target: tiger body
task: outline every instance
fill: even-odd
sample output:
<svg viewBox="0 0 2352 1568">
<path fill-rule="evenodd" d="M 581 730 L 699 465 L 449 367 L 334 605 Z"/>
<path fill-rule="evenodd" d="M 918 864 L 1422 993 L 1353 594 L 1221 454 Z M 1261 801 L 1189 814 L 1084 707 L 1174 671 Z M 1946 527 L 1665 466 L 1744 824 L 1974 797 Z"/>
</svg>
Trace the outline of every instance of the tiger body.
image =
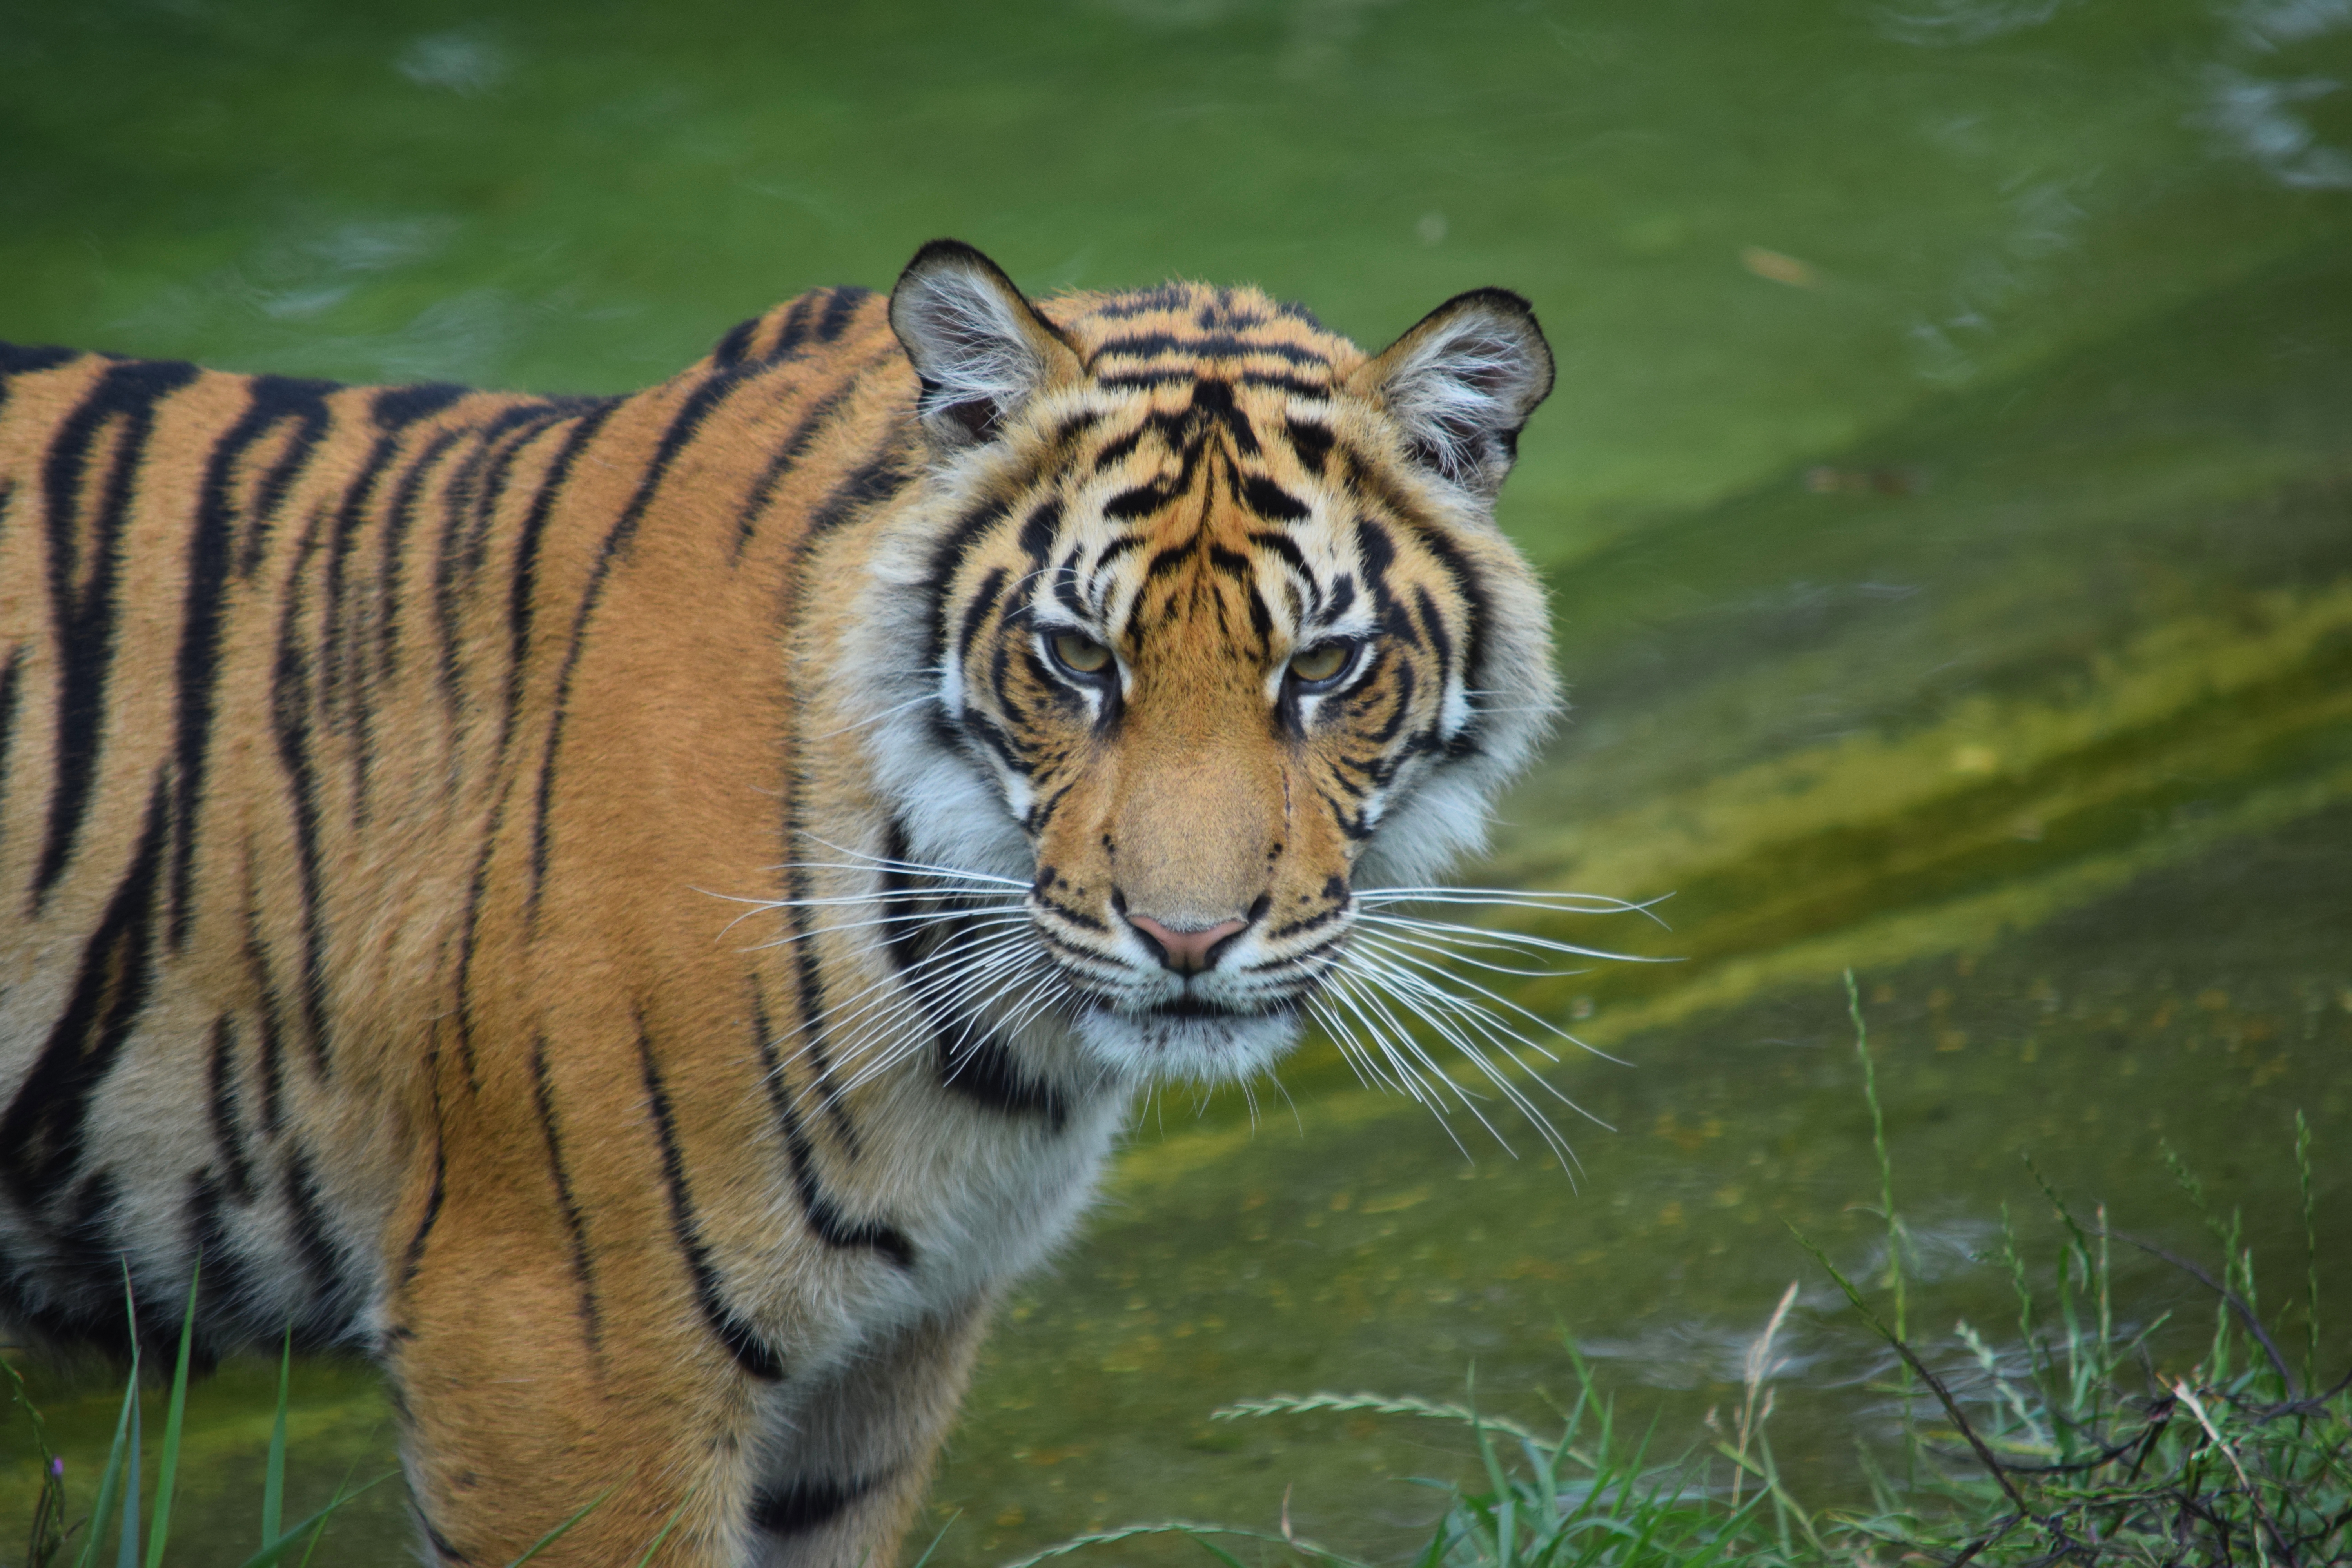
<svg viewBox="0 0 2352 1568">
<path fill-rule="evenodd" d="M 617 399 L 341 386 L 54 351 L 6 350 L 0 374 L 0 1321 L 47 1341 L 122 1342 L 127 1269 L 142 1340 L 169 1338 L 194 1270 L 201 1351 L 298 1339 L 362 1347 L 384 1368 L 426 1551 L 446 1563 L 500 1563 L 608 1489 L 550 1560 L 631 1561 L 666 1525 L 665 1563 L 887 1562 L 951 1418 L 993 1295 L 1045 1257 L 1079 1215 L 1139 1083 L 1252 1072 L 1286 1048 L 1368 877 L 1418 879 L 1475 837 L 1483 799 L 1524 756 L 1552 699 L 1539 598 L 1484 508 L 1531 396 L 1476 425 L 1413 415 L 1411 359 L 1378 361 L 1262 295 L 1189 286 L 1026 302 L 976 251 L 935 244 L 887 298 L 846 289 L 802 297 L 739 329 L 677 378 Z"/>
</svg>

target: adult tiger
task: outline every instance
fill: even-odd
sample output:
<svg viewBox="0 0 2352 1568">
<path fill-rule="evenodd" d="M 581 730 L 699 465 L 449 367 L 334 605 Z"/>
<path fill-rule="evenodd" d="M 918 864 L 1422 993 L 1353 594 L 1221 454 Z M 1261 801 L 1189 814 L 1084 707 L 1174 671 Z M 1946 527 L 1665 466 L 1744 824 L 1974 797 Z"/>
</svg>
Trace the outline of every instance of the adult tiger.
<svg viewBox="0 0 2352 1568">
<path fill-rule="evenodd" d="M 1525 301 L 1493 289 L 1449 300 L 1376 359 L 1258 292 L 1184 285 L 1028 300 L 977 250 L 943 240 L 920 250 L 887 300 L 849 288 L 806 295 L 730 332 L 709 358 L 653 390 L 608 400 L 337 385 L 56 351 L 8 349 L 0 372 L 0 1317 L 53 1340 L 123 1340 L 122 1269 L 163 1335 L 201 1256 L 198 1332 L 206 1350 L 298 1334 L 367 1347 L 385 1369 L 423 1535 L 443 1562 L 496 1563 L 611 1487 L 550 1559 L 620 1562 L 675 1517 L 665 1562 L 887 1563 L 956 1405 L 991 1298 L 1066 1233 L 1140 1082 L 1249 1074 L 1278 1056 L 1360 923 L 1357 887 L 1420 879 L 1479 836 L 1486 799 L 1528 753 L 1555 700 L 1540 592 L 1489 510 L 1552 363 Z M 716 893 L 781 926 L 746 939 Z"/>
</svg>

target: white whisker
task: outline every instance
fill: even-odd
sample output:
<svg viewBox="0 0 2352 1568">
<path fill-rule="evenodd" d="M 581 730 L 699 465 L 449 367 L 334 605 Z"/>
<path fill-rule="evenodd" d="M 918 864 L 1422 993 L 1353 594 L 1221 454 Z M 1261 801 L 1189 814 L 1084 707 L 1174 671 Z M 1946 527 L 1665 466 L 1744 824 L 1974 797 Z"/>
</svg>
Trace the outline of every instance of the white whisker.
<svg viewBox="0 0 2352 1568">
<path fill-rule="evenodd" d="M 1657 959 L 1594 949 L 1500 929 L 1464 926 L 1448 922 L 1422 921 L 1398 915 L 1365 913 L 1358 917 L 1360 921 L 1411 929 L 1459 941 L 1524 946 L 1607 961 L 1649 963 L 1679 962 L 1673 959 Z"/>
<path fill-rule="evenodd" d="M 845 734 L 880 721 L 913 707 L 937 700 L 937 693 L 928 690 L 919 695 L 899 702 L 845 726 L 811 737 L 812 740 L 824 740 Z"/>
</svg>

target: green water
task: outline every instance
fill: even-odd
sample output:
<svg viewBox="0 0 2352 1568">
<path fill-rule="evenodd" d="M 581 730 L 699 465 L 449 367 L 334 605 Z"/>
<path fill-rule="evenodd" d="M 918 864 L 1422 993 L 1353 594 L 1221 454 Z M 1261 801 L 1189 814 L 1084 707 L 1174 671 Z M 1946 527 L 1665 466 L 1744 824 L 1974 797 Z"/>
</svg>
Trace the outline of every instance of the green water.
<svg viewBox="0 0 2352 1568">
<path fill-rule="evenodd" d="M 2007 1280 L 1979 1262 L 2007 1204 L 2046 1258 L 2051 1226 L 2020 1157 L 2121 1226 L 2210 1259 L 2214 1249 L 2158 1156 L 2166 1140 L 2246 1217 L 2293 1340 L 2303 1258 L 2289 1146 L 2298 1109 L 2317 1131 L 2323 1290 L 2352 1302 L 2352 6 L 2336 0 L 1780 0 L 1780 4 L 1113 0 L 1013 8 L 898 5 L 841 16 L 772 5 L 179 4 L 0 7 L 0 335 L 310 374 L 602 391 L 666 374 L 739 317 L 814 282 L 886 283 L 923 237 L 970 237 L 1033 287 L 1135 285 L 1171 272 L 1265 283 L 1371 344 L 1459 289 L 1499 281 L 1533 297 L 1561 358 L 1560 388 L 1528 432 L 1503 518 L 1550 575 L 1575 712 L 1505 812 L 1487 879 L 1654 898 L 1672 931 L 1628 920 L 1538 929 L 1679 962 L 1601 967 L 1519 994 L 1629 1065 L 1580 1058 L 1552 1076 L 1611 1130 L 1577 1125 L 1575 1183 L 1529 1137 L 1373 1096 L 1313 1050 L 1271 1092 L 1150 1105 L 1085 1239 L 1016 1299 L 992 1342 L 934 1493 L 949 1562 L 991 1562 L 1097 1524 L 1174 1515 L 1272 1523 L 1393 1554 L 1437 1500 L 1389 1477 L 1458 1472 L 1444 1434 L 1349 1417 L 1210 1424 L 1231 1399 L 1327 1387 L 1457 1395 L 1527 1415 L 1571 1381 L 1563 1332 L 1677 1452 L 1733 1394 L 1744 1348 L 1791 1279 L 1805 1282 L 1774 1426 L 1795 1486 L 1822 1501 L 1853 1495 L 1856 1448 L 1892 1429 L 1876 1360 L 1782 1227 L 1790 1220 L 1859 1269 L 1877 1255 L 1876 1181 L 1839 973 L 1855 969 L 1872 1024 L 1903 1206 L 1923 1246 L 1914 1324 L 1942 1345 L 1956 1318 L 2003 1324 Z M 233 1364 L 193 1401 L 186 1562 L 235 1562 L 252 1540 L 271 1371 Z M 299 1371 L 294 1508 L 388 1462 L 387 1422 L 363 1370 L 315 1363 Z M 37 1386 L 84 1488 L 113 1403 L 100 1377 L 40 1373 Z M 396 1481 L 370 1494 L 329 1540 L 336 1563 L 407 1561 Z M 0 1427 L 0 1563 L 15 1562 L 34 1465 L 22 1424 Z M 2185 1279 L 2136 1254 L 2118 1262 L 2139 1313 L 2207 1310 Z M 2334 1371 L 2352 1350 L 2339 1314 L 2321 1347 Z"/>
</svg>

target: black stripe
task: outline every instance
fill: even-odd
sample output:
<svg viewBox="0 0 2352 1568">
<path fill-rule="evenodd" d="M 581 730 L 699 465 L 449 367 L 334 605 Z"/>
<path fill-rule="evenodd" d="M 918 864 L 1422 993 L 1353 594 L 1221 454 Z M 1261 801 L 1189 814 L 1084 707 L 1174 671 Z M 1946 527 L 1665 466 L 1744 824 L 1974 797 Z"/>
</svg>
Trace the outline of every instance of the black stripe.
<svg viewBox="0 0 2352 1568">
<path fill-rule="evenodd" d="M 810 1061 L 827 1117 L 849 1158 L 861 1156 L 861 1142 L 834 1079 L 827 1045 L 826 998 L 815 933 L 805 914 L 811 889 L 806 869 L 796 856 L 785 866 L 789 902 L 785 911 L 795 963 L 795 984 L 801 1031 L 805 1037 L 804 1052 Z M 809 785 L 803 769 L 797 763 L 787 772 L 781 817 L 782 842 L 790 851 L 800 844 L 800 804 Z"/>
<path fill-rule="evenodd" d="M 1318 475 L 1322 473 L 1334 441 L 1334 436 L 1330 426 L 1317 421 L 1291 418 L 1285 421 L 1283 430 L 1303 467 Z"/>
<path fill-rule="evenodd" d="M 667 425 L 636 487 L 604 543 L 605 557 L 627 555 L 644 516 L 677 457 L 697 436 L 705 421 L 747 377 L 743 371 L 728 371 L 710 374 L 684 399 Z"/>
<path fill-rule="evenodd" d="M 1131 521 L 1148 517 L 1168 504 L 1173 498 L 1174 490 L 1152 484 L 1126 489 L 1109 499 L 1102 508 L 1105 517 L 1120 521 Z"/>
<path fill-rule="evenodd" d="M 1191 292 L 1181 285 L 1169 283 L 1115 296 L 1095 307 L 1093 313 L 1109 319 L 1129 319 L 1156 311 L 1175 310 L 1191 302 Z"/>
<path fill-rule="evenodd" d="M 776 341 L 764 357 L 771 363 L 781 360 L 792 353 L 805 341 L 816 295 L 805 294 L 792 301 L 779 327 Z"/>
<path fill-rule="evenodd" d="M 317 772 L 311 754 L 311 726 L 317 693 L 299 625 L 308 598 L 300 590 L 305 571 L 319 545 L 320 519 L 314 518 L 297 547 L 285 597 L 271 677 L 271 727 L 279 765 L 285 773 L 294 829 L 298 887 L 301 900 L 302 976 L 296 996 L 313 1063 L 323 1072 L 328 1067 L 324 1022 L 326 930 Z"/>
<path fill-rule="evenodd" d="M 1437 559 L 1450 575 L 1465 602 L 1465 624 L 1462 629 L 1464 683 L 1480 689 L 1487 686 L 1486 628 L 1490 619 L 1491 601 L 1485 584 L 1476 568 L 1438 527 L 1411 524 L 1414 538 Z M 1454 741 L 1475 750 L 1474 736 L 1479 726 L 1475 716 Z"/>
<path fill-rule="evenodd" d="M 881 1483 L 881 1478 L 861 1478 L 845 1482 L 799 1477 L 779 1487 L 764 1488 L 756 1492 L 751 1505 L 750 1519 L 754 1527 L 772 1535 L 787 1536 L 809 1532 L 827 1523 L 871 1492 Z"/>
<path fill-rule="evenodd" d="M 1027 1076 L 1015 1062 L 1009 1046 L 992 1034 L 980 1034 L 960 1046 L 944 1030 L 936 1035 L 934 1069 L 942 1087 L 984 1108 L 1009 1116 L 1045 1116 L 1055 1134 L 1065 1131 L 1070 1106 L 1059 1088 Z"/>
<path fill-rule="evenodd" d="M 801 460 L 814 439 L 829 425 L 846 404 L 858 384 L 853 379 L 810 405 L 783 445 L 770 458 L 740 513 L 733 554 L 738 561 L 752 538 L 755 522 L 772 502 L 775 489 L 786 473 Z"/>
<path fill-rule="evenodd" d="M 545 433 L 616 400 L 585 397 L 543 398 L 507 410 L 484 427 L 488 437 L 513 435 L 486 471 L 486 479 L 475 496 L 464 555 L 464 570 L 478 574 L 487 560 L 492 530 L 496 523 L 499 503 L 504 499 L 511 480 L 512 470 L 521 456 Z"/>
<path fill-rule="evenodd" d="M 283 1022 L 281 999 L 270 972 L 268 955 L 262 940 L 259 910 L 248 905 L 246 913 L 246 934 L 244 956 L 258 994 L 260 1045 L 258 1062 L 261 1082 L 261 1125 L 265 1132 L 274 1136 L 281 1127 L 282 1048 Z"/>
<path fill-rule="evenodd" d="M 1046 561 L 1061 523 L 1064 508 L 1059 497 L 1049 497 L 1032 510 L 1023 523 L 1017 536 L 1017 545 L 1034 565 L 1042 566 Z"/>
<path fill-rule="evenodd" d="M 722 368 L 730 368 L 742 363 L 762 318 L 755 317 L 739 323 L 726 333 L 714 347 L 711 356 L 716 364 Z"/>
<path fill-rule="evenodd" d="M 89 1107 L 148 1001 L 152 979 L 152 929 L 165 831 L 166 787 L 160 776 L 151 789 L 146 821 L 130 864 L 86 944 L 67 1005 L 0 1123 L 0 1173 L 22 1207 L 36 1211 L 71 1178 L 83 1152 L 83 1131 Z"/>
<path fill-rule="evenodd" d="M 1094 461 L 1095 471 L 1099 475 L 1122 462 L 1138 448 L 1144 435 L 1160 428 L 1158 420 L 1148 418 L 1134 428 L 1103 446 L 1097 453 Z"/>
<path fill-rule="evenodd" d="M 923 586 L 926 605 L 930 607 L 930 639 L 927 653 L 926 670 L 936 669 L 950 640 L 944 616 L 949 591 L 965 558 L 983 532 L 1010 515 L 1010 500 L 992 499 L 963 515 L 943 534 L 932 551 L 929 574 Z"/>
<path fill-rule="evenodd" d="M 42 1281 L 44 1299 L 37 1302 L 15 1282 L 15 1270 L 0 1271 L 0 1304 L 16 1328 L 41 1332 L 60 1344 L 92 1346 L 127 1361 L 135 1344 L 132 1325 L 125 1321 L 121 1250 L 111 1224 L 118 1187 L 112 1173 L 102 1168 L 81 1181 L 68 1196 L 63 1218 L 47 1228 L 57 1256 Z M 142 1352 L 154 1347 L 152 1305 L 137 1322 L 136 1342 Z"/>
<path fill-rule="evenodd" d="M 1146 565 L 1145 577 L 1147 583 L 1179 571 L 1197 553 L 1201 542 L 1201 535 L 1196 533 L 1192 538 L 1181 543 L 1167 547 L 1155 553 Z"/>
<path fill-rule="evenodd" d="M 1118 372 L 1097 376 L 1097 384 L 1105 388 L 1147 390 L 1192 383 L 1199 378 L 1193 371 L 1150 370 L 1146 371 Z"/>
<path fill-rule="evenodd" d="M 472 1560 L 455 1546 L 425 1512 L 422 1502 L 412 1495 L 411 1502 L 418 1521 L 436 1556 L 443 1561 L 461 1564 L 470 1564 Z"/>
<path fill-rule="evenodd" d="M 1226 358 L 1262 354 L 1293 364 L 1329 366 L 1328 357 L 1314 350 L 1289 342 L 1259 341 L 1222 332 L 1189 338 L 1161 331 L 1107 339 L 1094 350 L 1094 358 L 1113 355 L 1140 359 L 1165 354 L 1199 358 Z"/>
<path fill-rule="evenodd" d="M 539 552 L 557 500 L 580 454 L 621 404 L 616 398 L 583 414 L 541 479 L 517 542 L 508 607 L 509 666 L 498 752 L 502 758 L 510 741 L 514 721 L 522 700 L 529 644 L 535 611 L 536 571 Z"/>
<path fill-rule="evenodd" d="M 91 803 L 117 631 L 116 584 L 123 554 L 121 543 L 158 405 L 198 376 L 193 365 L 126 361 L 110 367 L 62 426 L 48 449 L 43 469 L 50 592 L 58 672 L 55 770 L 47 831 L 33 885 L 35 912 L 63 875 Z M 88 532 L 86 559 L 78 522 L 85 500 L 87 468 L 100 434 L 119 419 L 121 427 Z"/>
<path fill-rule="evenodd" d="M 194 908 L 193 871 L 221 666 L 221 629 L 236 534 L 242 522 L 247 542 L 236 553 L 258 561 L 270 523 L 289 485 L 315 449 L 329 423 L 324 396 L 331 384 L 265 376 L 247 382 L 247 405 L 235 425 L 212 447 L 187 547 L 187 582 L 175 678 L 174 800 L 168 944 L 174 953 L 184 949 Z M 253 492 L 251 507 L 240 510 L 235 491 L 238 465 L 268 434 L 290 421 L 297 426 L 286 450 Z"/>
<path fill-rule="evenodd" d="M 845 1217 L 823 1187 L 812 1147 L 793 1102 L 791 1089 L 776 1056 L 770 1021 L 763 1004 L 754 996 L 752 1026 L 772 1107 L 785 1142 L 796 1193 L 810 1227 L 826 1244 L 836 1248 L 868 1248 L 878 1252 L 903 1269 L 915 1266 L 915 1249 L 909 1238 L 900 1229 L 881 1221 L 853 1221 Z"/>
<path fill-rule="evenodd" d="M 371 405 L 371 418 L 381 432 L 336 508 L 323 591 L 325 616 L 318 656 L 331 725 L 341 725 L 344 714 L 356 701 L 352 670 L 342 651 L 346 637 L 345 562 L 357 535 L 369 518 L 369 504 L 385 470 L 401 451 L 401 434 L 407 426 L 440 410 L 461 395 L 459 389 L 431 385 L 389 388 L 378 393 Z"/>
<path fill-rule="evenodd" d="M 77 351 L 55 347 L 27 346 L 0 342 L 0 379 L 52 369 L 80 357 Z"/>
<path fill-rule="evenodd" d="M 1332 388 L 1327 384 L 1309 381 L 1295 376 L 1281 374 L 1245 369 L 1235 374 L 1234 379 L 1237 384 L 1282 390 L 1312 401 L 1328 402 Z"/>
<path fill-rule="evenodd" d="M 1234 551 L 1210 540 L 1205 546 L 1206 559 L 1211 569 L 1244 585 L 1254 585 L 1256 580 L 1255 561 L 1245 553 Z"/>
<path fill-rule="evenodd" d="M 1270 521 L 1286 523 L 1304 521 L 1311 517 L 1311 510 L 1268 478 L 1253 474 L 1243 480 L 1240 488 L 1243 500 L 1252 511 Z"/>
<path fill-rule="evenodd" d="M 328 1236 L 316 1181 L 306 1152 L 298 1145 L 289 1150 L 284 1165 L 283 1194 L 289 1226 L 307 1280 L 314 1309 L 341 1308 L 352 1294 L 341 1273 L 340 1258 Z M 337 1309 L 321 1314 L 330 1321 L 340 1321 L 343 1313 Z"/>
<path fill-rule="evenodd" d="M 1438 662 L 1441 694 L 1447 679 L 1453 672 L 1454 645 L 1440 611 L 1425 584 L 1415 584 L 1413 591 L 1418 616 L 1423 633 Z"/>
<path fill-rule="evenodd" d="M 372 658 L 364 637 L 354 637 L 348 661 L 355 673 L 351 717 L 353 819 L 366 823 L 373 769 L 373 697 L 393 680 L 397 671 L 397 641 L 400 629 L 400 595 L 405 542 L 420 495 L 441 461 L 469 431 L 461 428 L 440 431 L 403 468 L 388 505 L 382 514 Z"/>
<path fill-rule="evenodd" d="M 879 450 L 833 490 L 811 516 L 807 528 L 810 535 L 823 534 L 850 521 L 862 508 L 891 499 L 915 477 L 913 469 L 903 464 L 895 429 Z"/>
<path fill-rule="evenodd" d="M 236 571 L 247 578 L 257 570 L 268 549 L 268 525 L 285 500 L 286 494 L 310 459 L 333 422 L 325 399 L 340 387 L 331 382 L 267 375 L 252 378 L 250 388 L 253 403 L 238 426 L 256 420 L 255 438 L 290 418 L 299 426 L 286 447 L 252 491 L 252 499 L 242 518 L 246 528 L 237 549 Z M 225 441 L 236 439 L 235 431 Z"/>
<path fill-rule="evenodd" d="M 1219 423 L 1227 429 L 1237 453 L 1245 457 L 1255 457 L 1261 451 L 1252 423 L 1234 401 L 1232 384 L 1223 379 L 1203 379 L 1195 385 L 1191 402 L 1191 412 L 1196 419 Z"/>
<path fill-rule="evenodd" d="M 191 1370 L 212 1371 L 217 1361 L 205 1331 L 212 1324 L 235 1314 L 237 1305 L 248 1298 L 250 1289 L 246 1267 L 232 1244 L 224 1210 L 224 1194 L 219 1179 L 208 1169 L 191 1174 L 184 1230 L 194 1262 L 201 1266 L 198 1271 L 198 1335 L 191 1350 Z"/>
<path fill-rule="evenodd" d="M 1082 621 L 1092 613 L 1084 591 L 1089 584 L 1077 567 L 1077 559 L 1084 545 L 1074 543 L 1050 574 L 1051 597 Z M 1034 584 L 1025 604 L 1020 607 L 1024 618 L 1034 605 L 1037 590 Z M 1098 556 L 1095 566 L 1099 567 L 1102 559 Z"/>
<path fill-rule="evenodd" d="M 974 644 L 989 613 L 997 605 L 1007 580 L 1005 568 L 998 567 L 989 570 L 965 605 L 955 637 L 956 658 L 960 666 L 968 662 Z"/>
<path fill-rule="evenodd" d="M 25 649 L 19 647 L 11 648 L 5 663 L 0 665 L 0 844 L 5 844 L 6 836 L 6 804 L 13 751 L 14 731 L 18 707 Z"/>
<path fill-rule="evenodd" d="M 371 404 L 371 418 L 377 428 L 387 433 L 396 431 L 445 409 L 469 393 L 467 388 L 446 384 L 423 384 L 379 389 Z"/>
<path fill-rule="evenodd" d="M 1069 1110 L 1066 1098 L 1052 1085 L 1033 1079 L 1015 1066 L 1006 1047 L 992 1036 L 980 1033 L 965 1042 L 934 1021 L 934 1067 L 940 1082 L 952 1091 L 1005 1115 L 1047 1115 L 1055 1132 L 1063 1131 Z M 927 923 L 901 919 L 890 928 L 883 949 L 902 976 L 913 973 L 923 961 Z M 916 883 L 904 873 L 886 868 L 881 877 L 886 914 L 896 917 L 914 912 Z M 902 826 L 893 818 L 883 852 L 887 860 L 902 861 L 908 854 Z M 910 990 L 919 996 L 922 989 L 910 984 Z"/>
<path fill-rule="evenodd" d="M 1319 588 L 1315 574 L 1299 547 L 1288 536 L 1268 531 L 1252 531 L 1248 537 L 1253 544 L 1276 556 L 1312 591 Z"/>
<path fill-rule="evenodd" d="M 1344 894 L 1339 902 L 1329 905 L 1318 913 L 1270 929 L 1265 933 L 1267 941 L 1276 941 L 1317 929 L 1339 918 L 1345 910 L 1347 906 Z"/>
<path fill-rule="evenodd" d="M 440 1132 L 440 1106 L 437 1080 L 434 1089 L 435 1131 L 434 1174 L 425 1210 L 418 1226 L 404 1253 L 402 1285 L 404 1289 L 415 1280 L 420 1270 L 426 1244 L 436 1225 L 446 1196 L 446 1151 Z"/>
<path fill-rule="evenodd" d="M 437 680 L 451 730 L 462 730 L 469 716 L 462 697 L 459 573 L 478 574 L 487 553 L 488 538 L 513 466 L 523 449 L 569 412 L 562 406 L 524 402 L 503 409 L 475 432 L 472 446 L 442 490 L 442 525 L 435 552 L 433 595 Z M 386 668 L 390 669 L 390 648 L 386 647 Z"/>
<path fill-rule="evenodd" d="M 652 1043 L 640 1023 L 635 1035 L 646 1091 L 662 1152 L 664 1175 L 673 1223 L 673 1235 L 688 1268 L 698 1303 L 707 1324 L 746 1374 L 769 1382 L 779 1381 L 786 1371 L 781 1359 L 725 1301 L 715 1265 L 699 1234 L 677 1140 L 672 1108 L 656 1064 Z"/>
<path fill-rule="evenodd" d="M 860 287 L 850 285 L 838 287 L 831 290 L 824 310 L 815 326 L 815 335 L 819 342 L 831 342 L 836 340 L 846 328 L 865 300 L 871 297 L 871 291 Z"/>
<path fill-rule="evenodd" d="M 244 1136 L 238 1122 L 235 1055 L 237 1037 L 233 1018 L 225 1014 L 216 1018 L 211 1035 L 207 1066 L 207 1100 L 215 1139 L 226 1170 L 229 1194 L 241 1203 L 250 1202 L 253 1192 L 250 1169 L 244 1147 Z"/>
<path fill-rule="evenodd" d="M 566 1166 L 543 1037 L 533 1037 L 531 1056 L 535 1102 L 545 1139 L 550 1167 L 559 1204 L 570 1240 L 571 1261 L 578 1292 L 577 1305 L 591 1354 L 599 1352 L 601 1342 L 600 1312 L 583 1215 L 574 1194 Z"/>
</svg>

